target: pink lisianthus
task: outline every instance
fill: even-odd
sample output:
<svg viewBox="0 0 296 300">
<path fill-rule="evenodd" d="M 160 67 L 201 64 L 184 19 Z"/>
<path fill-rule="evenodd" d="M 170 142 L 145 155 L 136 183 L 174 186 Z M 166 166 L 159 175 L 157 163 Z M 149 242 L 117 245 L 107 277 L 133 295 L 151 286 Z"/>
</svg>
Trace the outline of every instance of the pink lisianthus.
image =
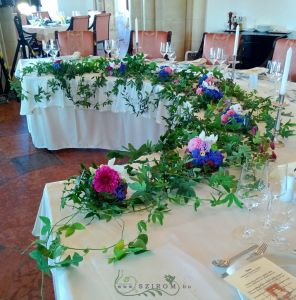
<svg viewBox="0 0 296 300">
<path fill-rule="evenodd" d="M 188 146 L 188 150 L 191 152 L 196 149 L 200 149 L 202 142 L 201 138 L 197 137 L 196 137 L 194 138 L 193 138 L 189 141 Z"/>
<path fill-rule="evenodd" d="M 202 88 L 198 88 L 197 87 L 196 92 L 197 95 L 201 95 L 203 93 L 203 89 Z"/>
<path fill-rule="evenodd" d="M 207 141 L 202 141 L 200 148 L 202 152 L 202 150 L 205 152 L 209 152 L 211 148 L 211 146 L 209 142 Z"/>
<path fill-rule="evenodd" d="M 163 72 L 164 71 L 167 73 L 172 73 L 173 72 L 172 68 L 171 68 L 167 66 L 163 68 Z"/>
<path fill-rule="evenodd" d="M 224 124 L 228 122 L 228 120 L 229 116 L 225 114 L 224 113 L 221 117 L 221 122 Z"/>
<path fill-rule="evenodd" d="M 233 110 L 229 110 L 226 112 L 227 116 L 233 116 L 235 113 L 235 111 Z"/>
<path fill-rule="evenodd" d="M 104 165 L 97 169 L 93 180 L 93 186 L 96 192 L 114 193 L 116 188 L 117 188 L 120 180 L 120 177 L 117 171 L 106 165 Z"/>
<path fill-rule="evenodd" d="M 255 126 L 253 126 L 251 130 L 251 134 L 254 136 L 257 134 L 258 128 Z"/>
<path fill-rule="evenodd" d="M 113 71 L 113 67 L 109 65 L 106 69 L 106 70 L 110 72 Z"/>
</svg>

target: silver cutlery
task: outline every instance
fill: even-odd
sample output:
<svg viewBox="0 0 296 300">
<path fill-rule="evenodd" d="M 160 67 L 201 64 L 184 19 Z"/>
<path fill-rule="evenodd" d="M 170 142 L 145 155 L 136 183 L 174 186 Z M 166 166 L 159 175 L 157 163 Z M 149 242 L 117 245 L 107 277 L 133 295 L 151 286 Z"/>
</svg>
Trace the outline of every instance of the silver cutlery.
<svg viewBox="0 0 296 300">
<path fill-rule="evenodd" d="M 255 244 L 248 248 L 233 256 L 227 259 L 216 259 L 212 261 L 212 264 L 217 267 L 226 268 L 230 266 L 234 261 L 238 259 L 242 256 L 258 248 L 258 245 Z"/>
<path fill-rule="evenodd" d="M 265 242 L 261 244 L 254 252 L 250 254 L 251 255 L 247 257 L 247 260 L 250 260 L 256 257 L 258 257 L 262 255 L 266 252 L 268 246 Z"/>
</svg>

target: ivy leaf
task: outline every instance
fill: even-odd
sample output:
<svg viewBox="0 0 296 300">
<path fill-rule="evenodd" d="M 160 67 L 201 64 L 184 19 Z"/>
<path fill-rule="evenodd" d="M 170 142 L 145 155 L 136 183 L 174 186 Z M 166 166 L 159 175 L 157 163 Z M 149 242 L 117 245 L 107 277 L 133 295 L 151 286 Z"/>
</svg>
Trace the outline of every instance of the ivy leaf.
<svg viewBox="0 0 296 300">
<path fill-rule="evenodd" d="M 147 225 L 145 221 L 144 220 L 140 220 L 142 221 L 139 221 L 137 225 L 138 229 L 140 232 L 147 231 Z"/>
<path fill-rule="evenodd" d="M 141 192 L 146 191 L 146 184 L 145 182 L 139 183 L 141 182 L 136 182 L 134 183 L 129 183 L 128 185 L 132 190 L 139 191 Z"/>
<path fill-rule="evenodd" d="M 83 224 L 79 223 L 75 223 L 71 225 L 72 228 L 76 230 L 84 230 L 85 228 L 85 226 Z"/>
<path fill-rule="evenodd" d="M 51 223 L 49 218 L 44 216 L 39 216 L 39 217 L 43 223 L 44 224 L 41 230 L 41 235 L 44 235 L 50 232 L 51 228 Z"/>
</svg>

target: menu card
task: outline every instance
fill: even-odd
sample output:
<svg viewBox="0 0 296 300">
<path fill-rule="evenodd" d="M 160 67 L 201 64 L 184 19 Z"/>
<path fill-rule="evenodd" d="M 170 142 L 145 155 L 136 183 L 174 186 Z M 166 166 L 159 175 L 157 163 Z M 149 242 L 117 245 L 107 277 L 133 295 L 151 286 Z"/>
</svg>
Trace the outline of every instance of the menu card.
<svg viewBox="0 0 296 300">
<path fill-rule="evenodd" d="M 226 281 L 234 286 L 238 289 L 251 300 L 282 299 L 289 300 L 296 299 L 296 278 L 269 260 L 263 257 L 239 269 L 233 274 L 225 278 Z"/>
</svg>

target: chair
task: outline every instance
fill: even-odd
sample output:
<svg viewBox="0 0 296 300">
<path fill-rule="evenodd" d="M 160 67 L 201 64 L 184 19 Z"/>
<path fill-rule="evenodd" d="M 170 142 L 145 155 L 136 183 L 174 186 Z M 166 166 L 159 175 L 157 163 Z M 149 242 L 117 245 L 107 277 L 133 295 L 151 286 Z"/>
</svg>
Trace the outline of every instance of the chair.
<svg viewBox="0 0 296 300">
<path fill-rule="evenodd" d="M 167 42 L 171 42 L 172 31 L 138 31 L 139 47 L 141 52 L 142 52 L 147 55 L 147 58 L 152 59 L 158 58 L 162 58 L 163 57 L 160 52 L 160 43 L 162 42 L 166 43 Z M 135 33 L 132 29 L 130 36 L 130 41 L 128 50 L 128 54 L 132 55 L 135 51 Z"/>
<path fill-rule="evenodd" d="M 89 20 L 90 16 L 88 15 L 86 16 L 72 16 L 70 22 L 69 28 L 66 30 L 71 31 L 88 31 L 89 27 Z"/>
<path fill-rule="evenodd" d="M 291 65 L 290 67 L 289 80 L 296 83 L 296 40 L 295 40 L 284 38 L 277 40 L 274 49 L 272 60 L 281 62 L 282 68 L 284 67 L 287 50 L 291 47 L 293 52 L 292 57 Z"/>
<path fill-rule="evenodd" d="M 15 28 L 16 26 L 17 38 L 17 45 L 12 65 L 11 72 L 11 77 L 13 77 L 17 60 L 19 55 L 19 51 L 21 50 L 21 57 L 24 58 L 34 58 L 36 57 L 35 52 L 36 52 L 41 55 L 42 50 L 42 46 L 40 42 L 38 41 L 36 37 L 36 33 L 29 33 L 23 30 L 22 25 L 21 17 L 17 14 L 14 18 Z"/>
<path fill-rule="evenodd" d="M 94 49 L 94 53 L 97 53 L 97 44 L 99 43 L 103 43 L 105 39 L 106 40 L 109 40 L 109 24 L 111 13 L 101 13 L 96 15 L 95 15 L 93 23 L 90 28 L 94 29 L 93 30 L 93 39 L 95 43 Z"/>
<path fill-rule="evenodd" d="M 31 14 L 34 16 L 39 16 L 43 19 L 47 19 L 52 20 L 50 16 L 48 11 L 38 11 Z"/>
<path fill-rule="evenodd" d="M 223 48 L 224 52 L 227 57 L 231 57 L 233 55 L 233 51 L 235 39 L 235 34 L 221 33 L 204 33 L 199 51 L 187 51 L 185 55 L 185 60 L 191 60 L 203 57 L 207 59 L 210 64 L 210 48 Z"/>
<path fill-rule="evenodd" d="M 62 56 L 67 55 L 71 55 L 75 52 L 80 52 L 81 56 L 86 56 L 93 55 L 93 33 L 90 31 L 65 31 L 61 32 L 57 33 L 58 40 L 60 47 L 60 55 Z"/>
</svg>

